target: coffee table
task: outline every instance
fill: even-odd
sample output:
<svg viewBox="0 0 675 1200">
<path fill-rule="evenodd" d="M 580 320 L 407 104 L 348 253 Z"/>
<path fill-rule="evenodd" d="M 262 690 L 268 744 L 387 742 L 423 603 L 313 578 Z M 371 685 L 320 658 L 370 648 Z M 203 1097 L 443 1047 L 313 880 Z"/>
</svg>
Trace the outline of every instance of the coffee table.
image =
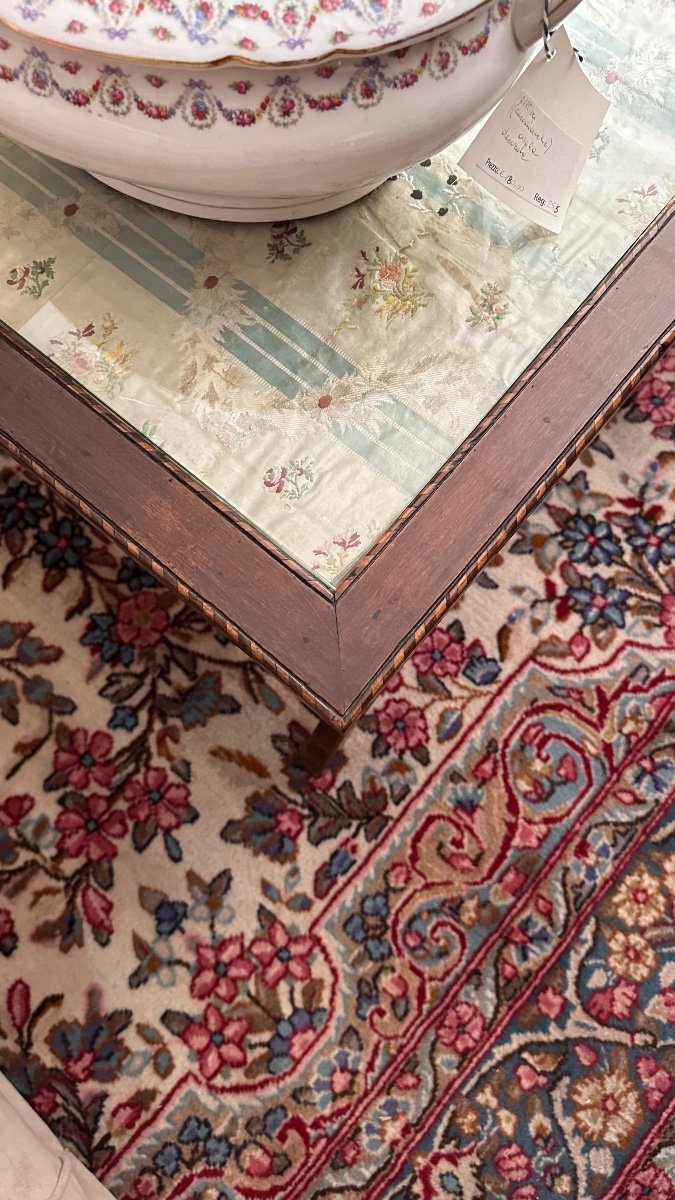
<svg viewBox="0 0 675 1200">
<path fill-rule="evenodd" d="M 0 443 L 155 574 L 198 607 L 238 645 L 296 690 L 321 721 L 308 753 L 315 760 L 346 732 L 392 675 L 613 413 L 675 334 L 675 106 L 674 75 L 675 15 L 653 1 L 616 7 L 586 0 L 569 24 L 592 80 L 613 99 L 563 229 L 557 239 L 490 197 L 455 166 L 469 138 L 385 184 L 374 196 L 327 217 L 263 227 L 224 226 L 171 215 L 121 197 L 74 169 L 0 140 Z M 478 649 L 470 670 L 482 670 Z"/>
</svg>

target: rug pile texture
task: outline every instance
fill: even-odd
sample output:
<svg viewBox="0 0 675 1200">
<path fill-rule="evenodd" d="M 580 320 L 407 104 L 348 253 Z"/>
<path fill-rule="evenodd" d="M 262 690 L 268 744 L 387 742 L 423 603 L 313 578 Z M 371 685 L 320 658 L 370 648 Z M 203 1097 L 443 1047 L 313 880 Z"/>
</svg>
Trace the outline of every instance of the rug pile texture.
<svg viewBox="0 0 675 1200">
<path fill-rule="evenodd" d="M 298 700 L 8 459 L 0 463 L 0 749 L 0 1067 L 52 1129 L 121 1200 L 333 1200 L 675 1200 L 675 351 L 669 351 L 612 424 L 382 693 L 325 771 L 312 779 L 297 765 L 296 750 L 313 722 Z"/>
</svg>

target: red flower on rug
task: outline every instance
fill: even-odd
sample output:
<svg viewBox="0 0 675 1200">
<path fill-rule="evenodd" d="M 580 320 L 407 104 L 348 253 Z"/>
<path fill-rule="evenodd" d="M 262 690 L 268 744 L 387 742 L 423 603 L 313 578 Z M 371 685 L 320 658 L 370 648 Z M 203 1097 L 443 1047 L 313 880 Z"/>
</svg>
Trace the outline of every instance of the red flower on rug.
<svg viewBox="0 0 675 1200">
<path fill-rule="evenodd" d="M 412 656 L 412 662 L 417 671 L 423 674 L 429 674 L 439 677 L 456 677 L 459 673 L 467 658 L 467 651 L 463 642 L 453 637 L 447 630 L 437 629 L 432 631 Z"/>
<path fill-rule="evenodd" d="M 158 644 L 169 627 L 171 620 L 169 613 L 160 603 L 158 594 L 154 591 L 146 590 L 120 600 L 117 610 L 114 633 L 120 643 L 143 648 L 151 648 Z"/>
<path fill-rule="evenodd" d="M 244 957 L 244 941 L 243 934 L 223 940 L 216 946 L 201 944 L 196 947 L 198 969 L 190 984 L 190 994 L 197 999 L 204 999 L 214 994 L 226 1004 L 232 1003 L 237 996 L 241 981 L 248 980 L 255 970 L 254 965 Z"/>
<path fill-rule="evenodd" d="M 300 981 L 310 979 L 311 973 L 309 959 L 314 947 L 313 939 L 307 936 L 292 937 L 279 921 L 274 921 L 269 929 L 267 938 L 258 938 L 253 941 L 250 948 L 252 953 L 264 967 L 262 978 L 267 987 L 274 988 L 288 976 Z"/>
<path fill-rule="evenodd" d="M 162 768 L 151 768 L 145 771 L 142 780 L 134 779 L 127 781 L 121 795 L 128 805 L 128 814 L 133 821 L 145 823 L 152 821 L 163 831 L 172 831 L 179 827 L 185 819 L 184 810 L 188 804 L 190 793 L 185 785 L 171 781 L 166 770 Z"/>
<path fill-rule="evenodd" d="M 4 825 L 7 827 L 15 827 L 19 825 L 24 818 L 35 806 L 35 801 L 33 796 L 25 795 L 15 795 L 8 797 L 5 801 L 0 804 L 0 825 Z"/>
<path fill-rule="evenodd" d="M 675 422 L 675 391 L 666 381 L 655 376 L 650 376 L 637 390 L 633 398 L 633 402 L 640 411 L 647 415 L 655 425 L 668 424 Z"/>
<path fill-rule="evenodd" d="M 112 735 L 98 730 L 90 735 L 85 728 L 79 728 L 69 731 L 62 727 L 63 731 L 58 747 L 54 755 L 54 770 L 65 775 L 68 784 L 75 789 L 85 790 L 92 782 L 103 788 L 109 787 L 117 772 L 117 765 L 109 759 L 114 745 Z"/>
<path fill-rule="evenodd" d="M 529 1157 L 522 1147 L 514 1142 L 501 1146 L 494 1157 L 494 1164 L 498 1173 L 502 1178 L 511 1182 L 518 1182 L 527 1179 L 531 1173 L 531 1162 Z"/>
<path fill-rule="evenodd" d="M 60 835 L 57 845 L 59 851 L 68 857 L 84 857 L 94 863 L 117 856 L 118 850 L 113 841 L 123 837 L 127 829 L 126 816 L 119 810 L 112 808 L 107 798 L 103 795 L 93 794 L 87 797 L 72 793 L 65 799 L 65 810 L 56 817 L 55 826 Z"/>
<path fill-rule="evenodd" d="M 449 1010 L 438 1030 L 438 1037 L 442 1044 L 454 1050 L 461 1056 L 476 1048 L 484 1037 L 486 1026 L 485 1018 L 479 1009 L 474 1005 L 465 1001 L 460 1001 L 457 1005 Z"/>
<path fill-rule="evenodd" d="M 426 743 L 429 737 L 428 725 L 423 710 L 404 699 L 390 699 L 382 708 L 375 711 L 375 716 L 379 733 L 394 751 L 401 753 L 406 750 L 411 750 Z"/>
<path fill-rule="evenodd" d="M 189 1022 L 182 1034 L 183 1039 L 188 1046 L 198 1057 L 200 1071 L 209 1082 L 226 1068 L 245 1066 L 248 1056 L 242 1045 L 250 1029 L 248 1020 L 244 1018 L 229 1019 L 213 1004 L 209 1004 L 206 1008 L 201 1022 Z"/>
<path fill-rule="evenodd" d="M 675 1200 L 675 1180 L 664 1170 L 652 1163 L 643 1168 L 629 1180 L 623 1200 Z"/>
</svg>

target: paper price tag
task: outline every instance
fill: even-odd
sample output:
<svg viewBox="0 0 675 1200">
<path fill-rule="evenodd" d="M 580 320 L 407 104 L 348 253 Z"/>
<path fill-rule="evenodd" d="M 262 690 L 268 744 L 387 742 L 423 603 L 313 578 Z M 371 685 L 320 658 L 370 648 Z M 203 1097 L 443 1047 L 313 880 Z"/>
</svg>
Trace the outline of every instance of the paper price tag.
<svg viewBox="0 0 675 1200">
<path fill-rule="evenodd" d="M 548 62 L 543 49 L 521 75 L 487 120 L 458 164 L 491 193 L 522 215 L 555 232 L 559 232 L 584 164 L 609 104 L 596 90 L 583 73 L 565 30 L 559 29 L 553 39 L 556 56 Z"/>
</svg>

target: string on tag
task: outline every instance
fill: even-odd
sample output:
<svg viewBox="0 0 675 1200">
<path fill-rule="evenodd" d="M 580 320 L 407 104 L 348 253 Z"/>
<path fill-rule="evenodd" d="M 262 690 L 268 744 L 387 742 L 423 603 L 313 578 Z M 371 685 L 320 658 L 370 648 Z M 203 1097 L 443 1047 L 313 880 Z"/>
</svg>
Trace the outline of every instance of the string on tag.
<svg viewBox="0 0 675 1200">
<path fill-rule="evenodd" d="M 549 0 L 543 0 L 542 29 L 542 34 L 545 53 L 547 61 L 552 61 L 556 54 L 556 48 L 551 45 L 551 40 L 555 30 L 551 29 L 550 23 Z M 573 47 L 574 52 L 579 62 L 583 63 L 583 57 L 577 49 Z"/>
<path fill-rule="evenodd" d="M 550 26 L 549 0 L 543 0 L 542 32 L 544 47 L 547 61 L 552 61 L 556 53 L 556 49 L 551 47 L 551 36 L 552 32 Z"/>
</svg>

